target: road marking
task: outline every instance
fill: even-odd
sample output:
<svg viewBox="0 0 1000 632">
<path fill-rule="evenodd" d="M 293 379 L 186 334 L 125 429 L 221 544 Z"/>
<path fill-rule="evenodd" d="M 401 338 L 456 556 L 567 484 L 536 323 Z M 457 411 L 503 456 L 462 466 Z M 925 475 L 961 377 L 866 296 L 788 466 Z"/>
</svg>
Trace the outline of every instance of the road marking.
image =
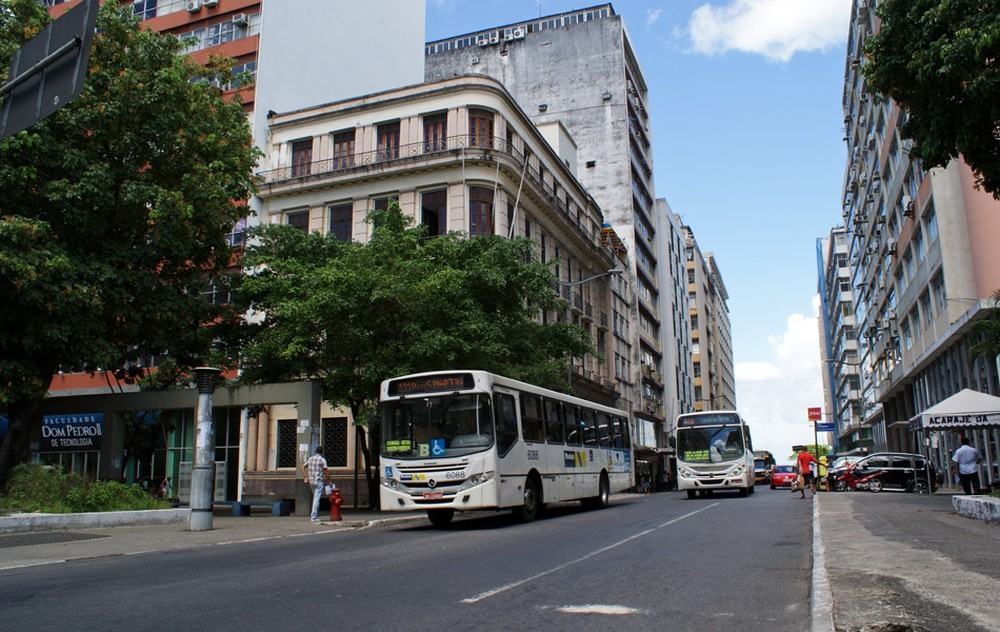
<svg viewBox="0 0 1000 632">
<path fill-rule="evenodd" d="M 472 604 L 541 578 L 618 547 L 639 538 L 676 523 L 719 505 L 717 502 L 666 522 L 653 528 L 635 534 L 605 547 L 598 549 L 570 562 L 565 563 L 523 579 L 484 592 L 461 600 L 461 603 Z"/>
<path fill-rule="evenodd" d="M 563 613 L 574 614 L 592 614 L 615 615 L 648 614 L 648 611 L 621 605 L 597 604 L 588 604 L 584 605 L 578 605 L 554 606 L 550 608 Z"/>
</svg>

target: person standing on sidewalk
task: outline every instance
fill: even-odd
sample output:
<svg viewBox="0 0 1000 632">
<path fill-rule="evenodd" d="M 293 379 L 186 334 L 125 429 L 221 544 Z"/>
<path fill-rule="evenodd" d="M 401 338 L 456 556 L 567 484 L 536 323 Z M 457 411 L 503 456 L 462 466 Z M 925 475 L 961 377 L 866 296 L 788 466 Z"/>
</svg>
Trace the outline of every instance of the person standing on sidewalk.
<svg viewBox="0 0 1000 632">
<path fill-rule="evenodd" d="M 315 454 L 308 459 L 303 463 L 302 468 L 305 477 L 305 481 L 312 489 L 311 522 L 315 523 L 319 522 L 319 504 L 324 491 L 325 484 L 329 482 L 329 478 L 328 465 L 326 460 L 322 455 L 322 447 L 317 445 Z"/>
<path fill-rule="evenodd" d="M 812 471 L 812 465 L 818 462 L 813 454 L 808 451 L 804 446 L 797 456 L 798 467 L 801 483 L 797 490 L 801 492 L 801 498 L 805 498 L 805 488 L 809 487 L 813 496 L 816 493 L 815 482 Z M 794 487 L 791 491 L 795 491 Z"/>
<path fill-rule="evenodd" d="M 955 452 L 952 459 L 954 463 L 965 495 L 970 495 L 974 492 L 977 496 L 981 493 L 978 472 L 981 455 L 975 448 L 970 445 L 970 441 L 967 437 L 963 437 L 961 441 L 961 445 Z"/>
</svg>

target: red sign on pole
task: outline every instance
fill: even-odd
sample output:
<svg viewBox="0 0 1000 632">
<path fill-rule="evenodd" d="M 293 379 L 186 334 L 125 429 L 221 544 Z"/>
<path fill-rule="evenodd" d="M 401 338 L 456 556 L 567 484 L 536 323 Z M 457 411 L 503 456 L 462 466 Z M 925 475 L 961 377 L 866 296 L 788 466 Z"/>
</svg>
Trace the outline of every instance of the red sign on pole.
<svg viewBox="0 0 1000 632">
<path fill-rule="evenodd" d="M 820 421 L 822 418 L 822 414 L 821 407 L 810 407 L 807 409 L 808 413 L 808 421 Z"/>
</svg>

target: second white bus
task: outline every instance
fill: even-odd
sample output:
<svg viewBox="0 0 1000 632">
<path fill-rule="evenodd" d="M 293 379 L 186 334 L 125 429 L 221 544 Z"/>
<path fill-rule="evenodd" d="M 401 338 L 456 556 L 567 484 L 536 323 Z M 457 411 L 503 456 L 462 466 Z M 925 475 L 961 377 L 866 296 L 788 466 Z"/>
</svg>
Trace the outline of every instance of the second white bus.
<svg viewBox="0 0 1000 632">
<path fill-rule="evenodd" d="M 677 457 L 677 488 L 686 492 L 689 498 L 694 498 L 697 494 L 706 495 L 723 490 L 737 490 L 743 497 L 755 491 L 755 474 L 754 457 L 750 429 L 737 411 L 711 411 L 682 414 L 677 419 L 675 435 L 675 446 Z"/>
<path fill-rule="evenodd" d="M 381 387 L 381 507 L 383 511 L 425 511 L 434 526 L 448 525 L 457 511 L 510 508 L 521 521 L 533 521 L 546 503 L 579 500 L 597 509 L 607 505 L 611 494 L 633 486 L 633 467 L 629 415 L 624 411 L 482 371 L 447 371 L 408 375 L 384 381 Z"/>
</svg>

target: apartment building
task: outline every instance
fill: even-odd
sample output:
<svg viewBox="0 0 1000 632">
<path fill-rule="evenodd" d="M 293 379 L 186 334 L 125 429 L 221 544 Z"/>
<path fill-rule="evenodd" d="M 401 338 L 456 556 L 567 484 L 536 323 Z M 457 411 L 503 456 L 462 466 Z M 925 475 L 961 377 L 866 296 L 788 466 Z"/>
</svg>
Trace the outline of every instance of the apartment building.
<svg viewBox="0 0 1000 632">
<path fill-rule="evenodd" d="M 689 312 L 691 340 L 693 390 L 694 400 L 693 411 L 736 409 L 735 381 L 731 326 L 728 305 L 728 294 L 715 258 L 712 253 L 702 253 L 692 229 L 685 225 L 686 241 L 686 276 L 689 299 Z"/>
<path fill-rule="evenodd" d="M 908 154 L 910 144 L 898 131 L 906 115 L 893 100 L 866 91 L 861 72 L 865 39 L 879 28 L 872 2 L 856 0 L 853 7 L 844 78 L 843 104 L 847 155 L 842 198 L 848 257 L 855 302 L 857 351 L 835 339 L 829 342 L 834 366 L 845 367 L 856 359 L 860 364 L 861 426 L 870 430 L 873 450 L 931 451 L 941 471 L 960 433 L 940 431 L 928 437 L 929 449 L 911 429 L 910 420 L 923 410 L 965 388 L 998 394 L 997 368 L 992 358 L 971 360 L 967 336 L 973 323 L 988 314 L 991 293 L 1000 287 L 1000 203 L 976 187 L 973 172 L 958 158 L 943 168 L 926 170 Z M 995 429 L 966 432 L 981 450 L 998 443 Z"/>
<path fill-rule="evenodd" d="M 607 360 L 613 362 L 614 376 L 636 404 L 632 411 L 640 428 L 640 440 L 651 454 L 667 450 L 666 440 L 677 412 L 690 406 L 690 401 L 670 400 L 692 392 L 686 383 L 666 394 L 664 377 L 689 379 L 689 374 L 666 362 L 672 361 L 675 327 L 663 326 L 673 307 L 669 298 L 675 281 L 667 276 L 677 268 L 659 259 L 677 245 L 671 241 L 670 220 L 657 214 L 652 173 L 652 142 L 649 126 L 649 96 L 644 77 L 623 20 L 609 3 L 526 20 L 426 43 L 425 50 L 425 77 L 429 82 L 456 76 L 490 76 L 501 82 L 537 126 L 559 122 L 575 140 L 575 164 L 580 181 L 604 211 L 605 220 L 617 231 L 629 253 L 628 278 L 634 289 L 634 302 L 628 306 L 630 320 L 635 326 L 629 346 L 614 350 Z"/>
<path fill-rule="evenodd" d="M 836 453 L 859 453 L 872 449 L 871 428 L 862 423 L 861 372 L 858 357 L 857 321 L 849 258 L 849 233 L 843 225 L 833 228 L 827 238 L 817 240 L 818 290 L 820 300 L 821 354 L 826 414 L 824 421 L 835 423 L 831 444 Z"/>
<path fill-rule="evenodd" d="M 627 340 L 628 325 L 611 326 L 616 307 L 630 300 L 627 279 L 606 272 L 623 265 L 627 254 L 613 230 L 605 226 L 600 207 L 577 180 L 566 152 L 572 152 L 573 140 L 558 122 L 536 127 L 499 82 L 487 77 L 461 77 L 403 88 L 275 115 L 270 120 L 268 155 L 260 173 L 261 221 L 287 224 L 348 240 L 366 241 L 370 227 L 364 220 L 369 209 L 385 207 L 390 199 L 397 200 L 403 212 L 428 227 L 430 235 L 456 231 L 473 238 L 479 235 L 525 236 L 538 241 L 541 261 L 555 260 L 558 290 L 568 302 L 572 318 L 592 334 L 601 356 L 608 357 Z M 596 356 L 574 359 L 574 389 L 589 399 L 614 405 L 625 405 L 609 365 Z M 556 150 L 545 138 L 557 138 Z"/>
</svg>

